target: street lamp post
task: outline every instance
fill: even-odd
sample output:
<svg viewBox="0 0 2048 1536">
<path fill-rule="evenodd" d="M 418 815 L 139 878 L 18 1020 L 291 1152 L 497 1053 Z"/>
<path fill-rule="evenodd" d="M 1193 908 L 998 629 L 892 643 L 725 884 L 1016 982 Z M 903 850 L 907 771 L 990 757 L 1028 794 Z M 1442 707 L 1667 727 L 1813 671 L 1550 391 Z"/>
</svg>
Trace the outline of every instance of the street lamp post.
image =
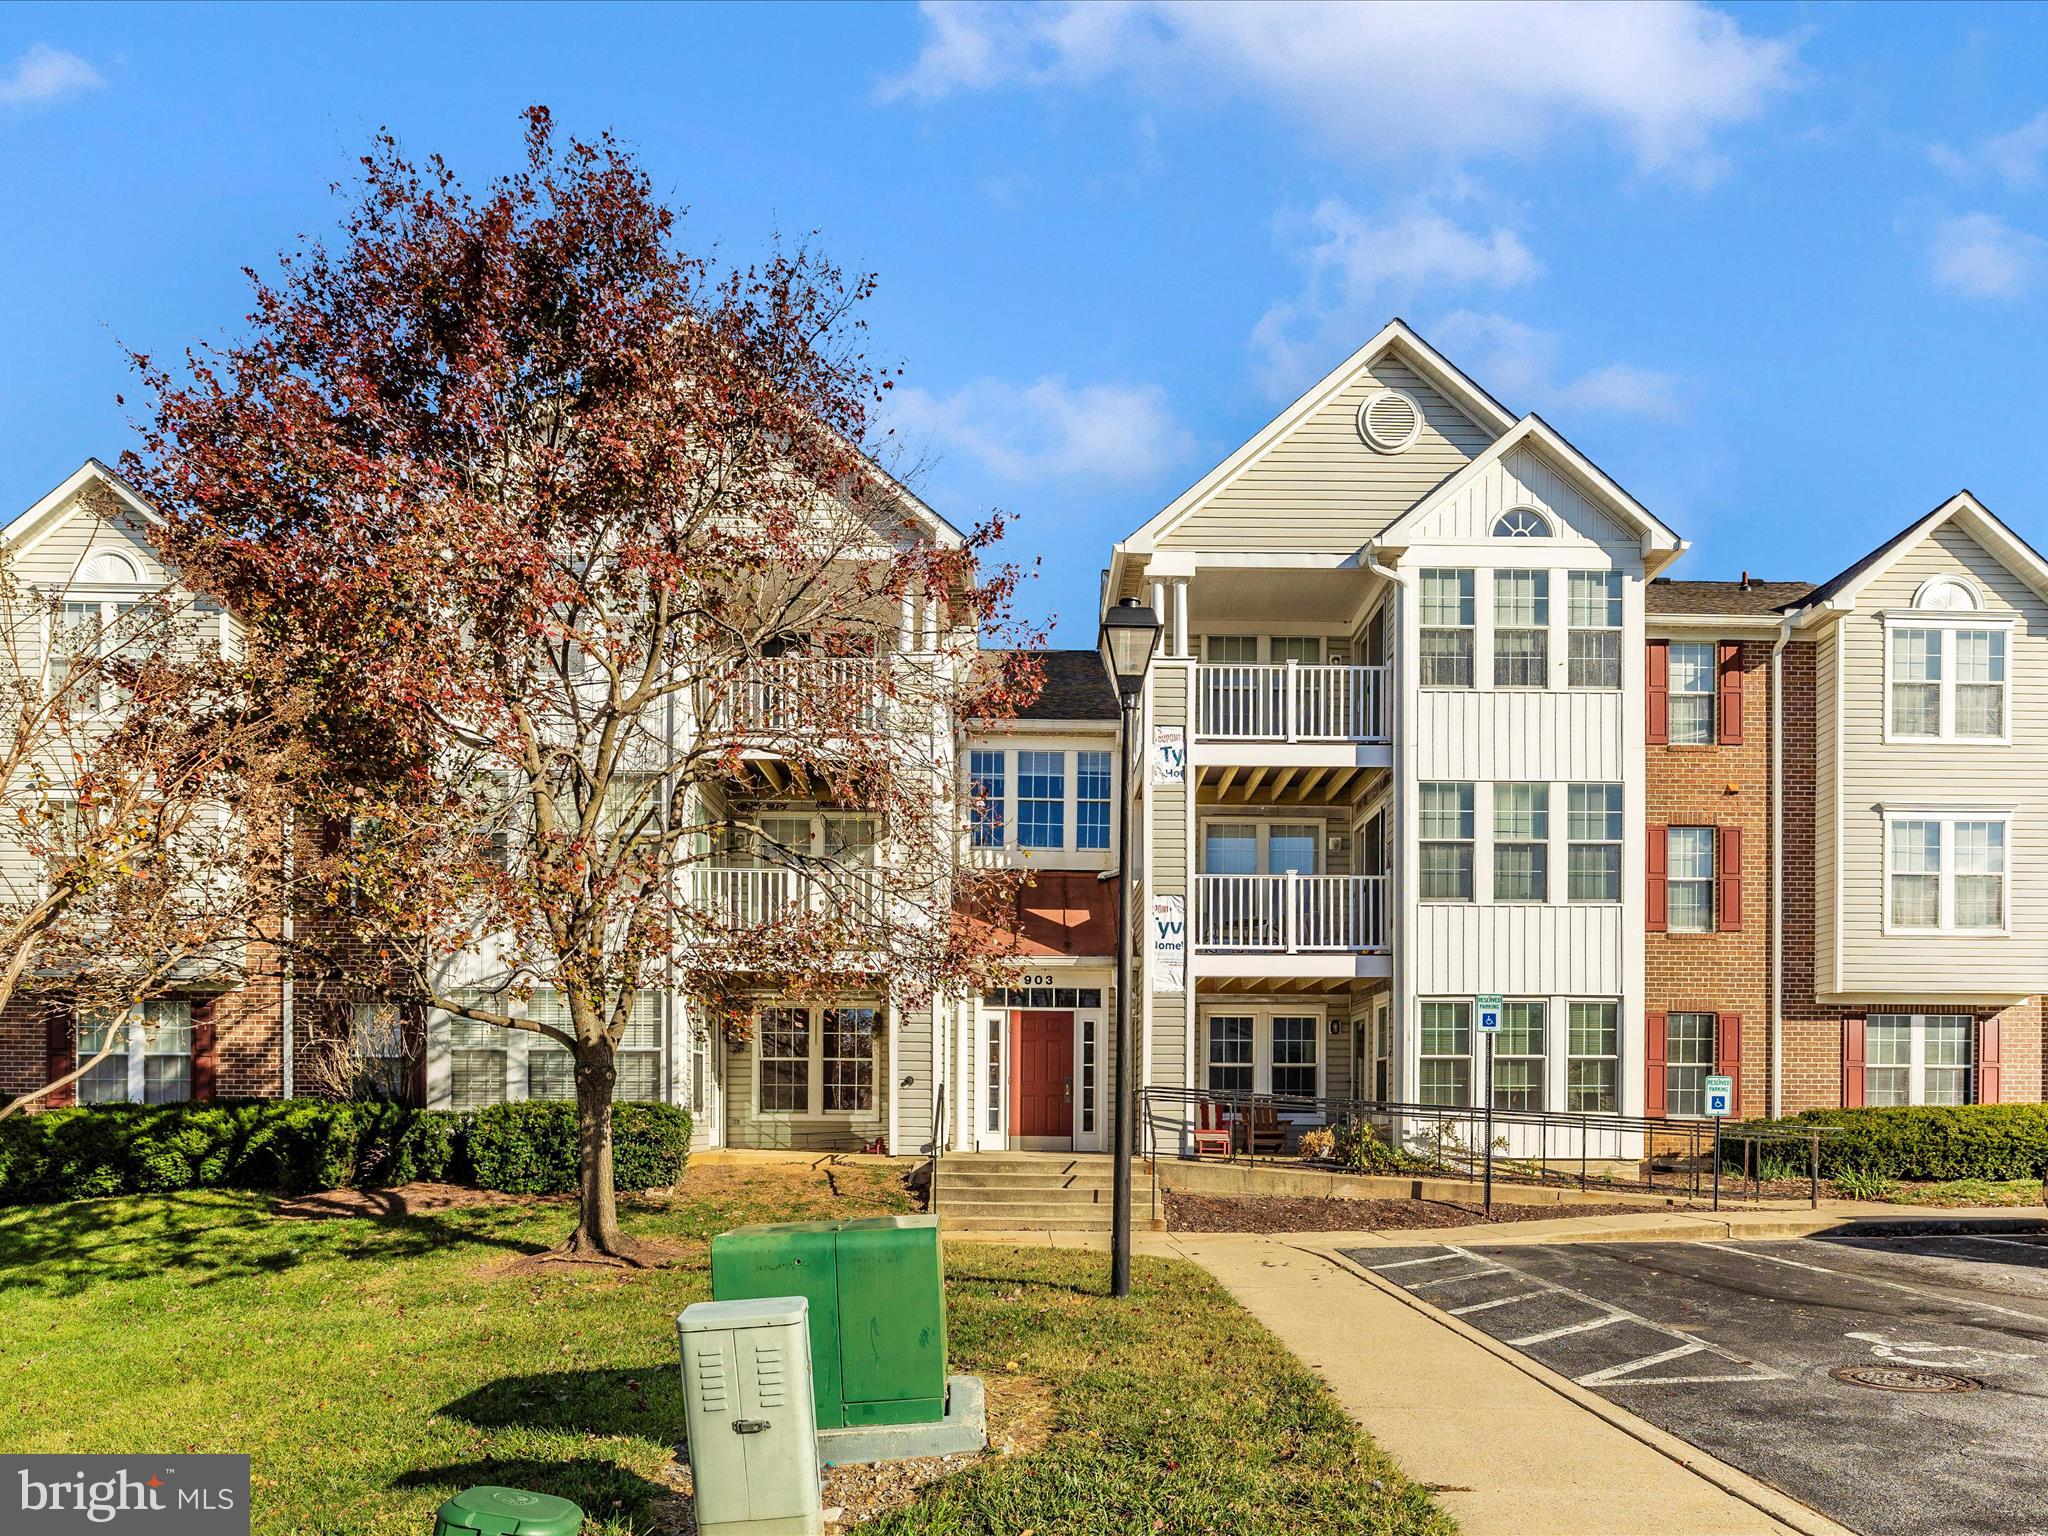
<svg viewBox="0 0 2048 1536">
<path fill-rule="evenodd" d="M 1116 1056 L 1114 1080 L 1114 1164 L 1111 1292 L 1118 1299 L 1130 1295 L 1130 1238 L 1134 1115 L 1132 1031 L 1130 1025 L 1131 983 L 1129 905 L 1131 886 L 1131 759 L 1136 746 L 1136 728 L 1144 681 L 1161 633 L 1159 617 L 1148 607 L 1129 597 L 1109 608 L 1100 627 L 1099 648 L 1105 668 L 1117 691 L 1121 712 L 1118 877 L 1117 897 Z"/>
</svg>

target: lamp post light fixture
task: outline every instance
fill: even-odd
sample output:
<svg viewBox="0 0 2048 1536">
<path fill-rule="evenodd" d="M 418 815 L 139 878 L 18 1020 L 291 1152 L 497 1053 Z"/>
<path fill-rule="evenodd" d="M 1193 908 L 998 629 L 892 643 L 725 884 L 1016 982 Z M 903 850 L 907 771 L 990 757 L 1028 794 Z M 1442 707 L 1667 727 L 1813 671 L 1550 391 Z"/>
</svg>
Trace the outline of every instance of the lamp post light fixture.
<svg viewBox="0 0 2048 1536">
<path fill-rule="evenodd" d="M 1111 1293 L 1116 1298 L 1130 1295 L 1131 1196 L 1134 1131 L 1134 1104 L 1130 1009 L 1131 976 L 1129 919 L 1131 824 L 1131 759 L 1137 747 L 1137 723 L 1145 679 L 1163 629 L 1156 613 L 1135 599 L 1125 598 L 1110 608 L 1102 621 L 1098 645 L 1105 669 L 1117 692 L 1121 711 L 1116 923 L 1118 970 L 1115 983 L 1116 1037 Z"/>
</svg>

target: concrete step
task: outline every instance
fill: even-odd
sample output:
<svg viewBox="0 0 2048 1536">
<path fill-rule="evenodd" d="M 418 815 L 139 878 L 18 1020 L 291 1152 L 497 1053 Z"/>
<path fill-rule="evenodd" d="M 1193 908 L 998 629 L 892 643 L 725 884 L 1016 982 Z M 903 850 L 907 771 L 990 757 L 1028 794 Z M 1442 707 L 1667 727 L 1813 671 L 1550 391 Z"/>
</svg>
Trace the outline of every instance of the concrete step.
<svg viewBox="0 0 2048 1536">
<path fill-rule="evenodd" d="M 958 1217 L 942 1213 L 941 1232 L 958 1234 L 1004 1232 L 1067 1232 L 1108 1234 L 1113 1228 L 1107 1214 L 1097 1218 L 1062 1220 L 1023 1220 L 1007 1217 Z M 1149 1219 L 1142 1213 L 1134 1213 L 1132 1230 L 1139 1231 L 1149 1230 Z"/>
<path fill-rule="evenodd" d="M 956 1219 L 994 1219 L 1020 1226 L 1046 1226 L 1057 1228 L 1068 1225 L 1106 1224 L 1111 1220 L 1112 1202 L 1106 1200 L 1098 1203 L 1046 1202 L 942 1202 L 938 1213 L 943 1224 Z M 1150 1202 L 1133 1199 L 1133 1220 L 1141 1222 L 1150 1221 L 1152 1208 Z"/>
<path fill-rule="evenodd" d="M 949 1190 L 1001 1190 L 1024 1189 L 1052 1191 L 1071 1190 L 1089 1191 L 1113 1189 L 1113 1178 L 1092 1176 L 1066 1177 L 1033 1173 L 954 1172 L 942 1168 L 939 1183 L 942 1194 Z M 1133 1188 L 1150 1188 L 1153 1181 L 1147 1177 L 1133 1177 Z"/>
</svg>

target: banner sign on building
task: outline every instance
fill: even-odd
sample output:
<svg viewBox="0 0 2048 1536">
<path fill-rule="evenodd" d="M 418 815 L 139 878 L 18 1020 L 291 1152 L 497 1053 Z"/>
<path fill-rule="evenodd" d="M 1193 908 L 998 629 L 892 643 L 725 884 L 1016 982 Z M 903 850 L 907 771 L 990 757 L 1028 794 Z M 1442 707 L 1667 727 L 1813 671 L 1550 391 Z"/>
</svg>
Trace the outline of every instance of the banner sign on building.
<svg viewBox="0 0 2048 1536">
<path fill-rule="evenodd" d="M 1176 994 L 1185 992 L 1185 968 L 1187 937 L 1184 896 L 1176 895 L 1155 895 L 1150 902 L 1152 986 L 1156 994 Z"/>
<path fill-rule="evenodd" d="M 1185 780 L 1186 746 L 1185 728 L 1181 726 L 1156 725 L 1153 730 L 1150 783 L 1157 785 L 1183 784 Z"/>
</svg>

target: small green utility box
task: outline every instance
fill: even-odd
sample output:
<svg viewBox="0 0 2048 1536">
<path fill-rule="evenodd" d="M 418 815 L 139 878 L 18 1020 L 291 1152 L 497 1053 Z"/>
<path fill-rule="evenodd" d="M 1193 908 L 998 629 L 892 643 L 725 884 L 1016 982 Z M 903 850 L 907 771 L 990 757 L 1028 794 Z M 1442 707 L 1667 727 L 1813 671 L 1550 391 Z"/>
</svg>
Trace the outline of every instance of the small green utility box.
<svg viewBox="0 0 2048 1536">
<path fill-rule="evenodd" d="M 577 1536 L 584 1524 L 584 1512 L 576 1504 L 553 1495 L 494 1486 L 479 1486 L 465 1490 L 446 1501 L 438 1511 L 434 1536 L 469 1536 L 473 1533 L 488 1533 L 492 1536 Z"/>
<path fill-rule="evenodd" d="M 889 1217 L 747 1226 L 714 1236 L 711 1246 L 713 1297 L 720 1301 L 789 1296 L 806 1297 L 818 1429 L 938 1422 L 946 1416 L 947 1381 L 942 1259 L 936 1216 Z"/>
</svg>

